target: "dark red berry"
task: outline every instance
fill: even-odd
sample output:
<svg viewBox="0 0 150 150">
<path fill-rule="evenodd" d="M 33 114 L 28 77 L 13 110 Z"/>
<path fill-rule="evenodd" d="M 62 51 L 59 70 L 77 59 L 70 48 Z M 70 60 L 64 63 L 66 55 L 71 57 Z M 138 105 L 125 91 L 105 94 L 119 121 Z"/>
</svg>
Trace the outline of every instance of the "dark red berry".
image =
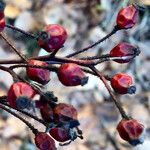
<svg viewBox="0 0 150 150">
<path fill-rule="evenodd" d="M 132 85 L 132 80 L 131 76 L 130 76 L 127 74 L 122 73 L 118 73 L 114 75 L 111 80 L 111 85 L 115 92 L 119 93 L 120 94 L 131 94 L 135 93 L 136 89 L 134 86 L 130 86 Z"/>
<path fill-rule="evenodd" d="M 119 12 L 117 17 L 117 21 L 115 22 L 117 22 L 117 26 L 121 29 L 126 29 L 131 28 L 137 23 L 138 19 L 138 9 L 135 7 L 137 6 L 131 5 L 129 6 L 128 6 L 124 8 L 122 8 Z"/>
<path fill-rule="evenodd" d="M 56 24 L 50 24 L 52 25 L 47 25 L 44 29 L 39 36 L 38 41 L 37 41 L 39 46 L 42 48 L 43 48 L 48 52 L 52 52 L 61 48 L 65 42 L 67 38 L 67 33 L 65 29 L 60 25 Z"/>
<path fill-rule="evenodd" d="M 50 74 L 49 70 L 44 69 L 34 68 L 29 67 L 26 69 L 27 75 L 27 76 L 32 80 L 37 82 L 41 84 L 45 84 L 49 82 L 50 78 Z M 45 62 L 36 60 L 29 60 L 28 63 L 28 65 L 38 66 L 45 67 L 49 65 Z"/>
<path fill-rule="evenodd" d="M 39 132 L 35 137 L 35 143 L 37 147 L 41 150 L 56 150 L 55 141 L 47 134 L 43 132 Z"/>
<path fill-rule="evenodd" d="M 20 103 L 21 104 L 25 103 L 25 98 L 26 100 L 30 100 L 34 97 L 35 93 L 35 92 L 30 85 L 27 84 L 23 82 L 17 82 L 13 84 L 12 84 L 8 92 L 7 99 L 7 100 L 11 106 L 11 107 L 16 108 L 17 108 L 17 103 L 20 107 Z M 20 100 L 23 102 L 19 102 L 19 98 Z M 26 102 L 28 103 L 27 101 Z"/>
<path fill-rule="evenodd" d="M 48 105 L 50 104 L 45 104 L 44 106 L 40 108 L 40 112 L 42 117 L 46 122 L 51 122 L 49 123 L 54 122 L 54 114 L 52 108 Z"/>
<path fill-rule="evenodd" d="M 83 71 L 82 70 L 79 65 L 71 63 L 65 63 L 67 64 L 62 64 L 58 70 L 58 77 L 61 83 L 66 86 L 75 86 L 82 85 L 82 86 L 86 84 L 88 81 L 88 77 L 86 76 L 85 75 Z"/>
<path fill-rule="evenodd" d="M 5 3 L 2 1 L 0 1 L 0 32 L 2 32 L 4 30 L 5 26 L 5 18 L 4 13 Z"/>
<path fill-rule="evenodd" d="M 116 62 L 121 63 L 127 63 L 131 61 L 136 54 L 137 53 L 137 49 L 133 46 L 127 43 L 120 43 L 114 47 L 110 52 L 110 56 L 113 57 L 124 57 L 124 59 L 116 59 L 118 58 L 114 59 L 112 59 Z"/>
<path fill-rule="evenodd" d="M 59 142 L 65 142 L 71 139 L 70 135 L 69 134 L 69 129 L 68 129 L 61 127 L 62 128 L 57 127 L 59 128 L 54 128 L 50 129 L 50 134 L 53 138 Z"/>
<path fill-rule="evenodd" d="M 71 120 L 72 119 L 77 120 L 77 110 L 71 105 L 63 103 L 58 103 L 60 104 L 57 104 L 53 110 L 55 117 L 55 118 L 58 122 L 62 122 L 67 120 Z"/>
<path fill-rule="evenodd" d="M 5 20 L 4 13 L 0 11 L 0 32 L 2 32 L 4 30 L 5 26 Z"/>
<path fill-rule="evenodd" d="M 117 130 L 120 136 L 123 140 L 127 141 L 132 145 L 142 144 L 144 141 L 144 126 L 136 120 L 135 119 L 125 120 L 127 119 L 122 119 L 119 123 L 117 127 Z"/>
</svg>

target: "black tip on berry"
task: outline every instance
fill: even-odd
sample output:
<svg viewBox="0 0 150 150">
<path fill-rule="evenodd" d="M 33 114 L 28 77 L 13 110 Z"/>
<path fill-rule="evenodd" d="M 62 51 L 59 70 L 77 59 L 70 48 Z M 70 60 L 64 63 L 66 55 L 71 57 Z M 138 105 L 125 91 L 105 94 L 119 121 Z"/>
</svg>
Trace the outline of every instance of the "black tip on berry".
<svg viewBox="0 0 150 150">
<path fill-rule="evenodd" d="M 79 126 L 80 124 L 78 120 L 70 120 L 69 123 L 69 127 L 72 128 Z"/>
<path fill-rule="evenodd" d="M 4 11 L 6 5 L 3 0 L 1 0 L 0 3 L 0 11 Z"/>
<path fill-rule="evenodd" d="M 50 38 L 48 33 L 44 31 L 41 31 L 38 35 L 38 36 L 37 40 L 42 39 L 40 40 L 46 41 Z"/>
<path fill-rule="evenodd" d="M 83 77 L 81 80 L 81 86 L 83 86 L 88 83 L 88 81 L 89 77 L 85 76 L 87 77 Z"/>
<path fill-rule="evenodd" d="M 18 99 L 17 97 L 16 104 L 16 105 L 18 109 L 22 109 L 29 108 L 31 105 L 31 101 L 26 97 L 19 97 Z"/>
<path fill-rule="evenodd" d="M 136 146 L 143 143 L 145 141 L 143 141 L 139 139 L 135 139 L 137 140 L 132 140 L 128 142 L 133 146 Z"/>
<path fill-rule="evenodd" d="M 136 87 L 134 86 L 130 86 L 127 91 L 128 94 L 135 94 L 136 90 Z"/>
</svg>

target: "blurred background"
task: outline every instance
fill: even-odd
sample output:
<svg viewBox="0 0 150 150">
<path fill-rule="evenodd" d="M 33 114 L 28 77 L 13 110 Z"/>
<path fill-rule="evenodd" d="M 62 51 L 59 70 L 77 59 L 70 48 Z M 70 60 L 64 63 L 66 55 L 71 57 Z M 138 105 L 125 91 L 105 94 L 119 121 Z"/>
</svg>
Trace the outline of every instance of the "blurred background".
<svg viewBox="0 0 150 150">
<path fill-rule="evenodd" d="M 59 51 L 58 55 L 63 57 L 72 52 L 80 49 L 107 35 L 114 27 L 118 10 L 122 7 L 132 3 L 140 4 L 143 8 L 140 12 L 140 16 L 138 24 L 130 30 L 120 31 L 99 45 L 85 53 L 88 56 L 99 55 L 108 53 L 115 45 L 122 41 L 127 42 L 139 47 L 141 51 L 141 55 L 129 64 L 118 64 L 114 62 L 106 62 L 97 66 L 104 74 L 112 75 L 118 72 L 125 72 L 131 75 L 137 88 L 137 91 L 135 95 L 116 96 L 121 100 L 128 114 L 134 118 L 140 120 L 145 125 L 146 131 L 146 138 L 144 144 L 134 147 L 132 147 L 121 139 L 116 131 L 116 127 L 121 117 L 111 101 L 107 91 L 100 80 L 93 76 L 89 75 L 89 83 L 83 87 L 65 87 L 59 82 L 55 73 L 51 73 L 51 80 L 46 87 L 46 90 L 54 91 L 55 95 L 59 98 L 59 101 L 69 103 L 75 106 L 79 113 L 80 127 L 83 131 L 84 140 L 77 139 L 76 141 L 67 146 L 63 147 L 58 146 L 58 150 L 150 150 L 150 62 L 150 0 L 5 0 L 6 4 L 5 14 L 7 19 L 7 23 L 11 24 L 26 31 L 37 33 L 47 24 L 53 24 L 57 23 L 64 26 L 68 33 L 68 38 L 63 48 Z M 0 150 L 37 150 L 33 143 L 34 136 L 31 132 L 21 121 L 1 110 L 0 111 Z M 41 56 L 47 54 L 45 51 L 37 46 L 35 41 L 19 33 L 13 31 L 9 29 L 5 29 L 4 31 L 20 51 L 28 56 Z M 9 88 L 13 81 L 9 74 L 0 71 L 0 96 L 6 95 Z M 20 59 L 11 50 L 9 46 L 0 38 L 0 59 L 6 60 L 13 59 Z M 22 76 L 26 78 L 25 70 L 21 69 L 15 71 Z M 42 131 L 44 128 L 42 125 L 38 124 L 31 119 L 30 122 L 31 122 Z"/>
</svg>

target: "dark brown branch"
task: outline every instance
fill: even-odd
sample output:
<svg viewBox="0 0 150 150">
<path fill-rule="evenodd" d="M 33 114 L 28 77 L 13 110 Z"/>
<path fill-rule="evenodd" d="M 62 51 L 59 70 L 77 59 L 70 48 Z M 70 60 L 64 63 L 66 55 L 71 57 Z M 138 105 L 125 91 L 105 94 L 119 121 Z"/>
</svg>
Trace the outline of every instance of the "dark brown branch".
<svg viewBox="0 0 150 150">
<path fill-rule="evenodd" d="M 121 104 L 116 98 L 112 91 L 111 90 L 110 86 L 108 85 L 106 80 L 102 73 L 95 68 L 94 66 L 90 66 L 90 69 L 94 72 L 96 73 L 94 74 L 97 74 L 104 84 L 108 91 L 114 103 L 118 109 L 120 113 L 122 116 L 122 118 L 129 119 L 128 115 L 126 113 L 123 108 Z"/>
</svg>

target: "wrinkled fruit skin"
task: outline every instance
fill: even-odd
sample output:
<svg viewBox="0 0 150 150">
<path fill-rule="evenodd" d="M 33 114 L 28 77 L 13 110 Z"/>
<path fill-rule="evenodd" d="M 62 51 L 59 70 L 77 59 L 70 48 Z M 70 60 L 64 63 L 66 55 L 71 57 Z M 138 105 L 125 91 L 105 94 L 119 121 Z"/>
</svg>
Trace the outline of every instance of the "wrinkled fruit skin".
<svg viewBox="0 0 150 150">
<path fill-rule="evenodd" d="M 88 82 L 88 78 L 77 64 L 69 63 L 65 63 L 67 64 L 62 64 L 58 70 L 58 73 L 57 74 L 60 81 L 63 85 L 68 86 L 75 86 L 82 85 L 82 86 L 86 84 Z"/>
<path fill-rule="evenodd" d="M 5 26 L 5 19 L 3 11 L 0 11 L 0 32 L 2 32 L 4 30 Z"/>
<path fill-rule="evenodd" d="M 132 86 L 132 80 L 131 76 L 128 75 L 123 73 L 118 73 L 114 75 L 111 80 L 111 85 L 115 92 L 119 93 L 120 94 L 127 94 L 131 86 L 131 88 L 132 88 L 131 84 Z M 135 91 L 132 92 L 135 93 Z M 130 94 L 132 94 L 131 92 Z"/>
<path fill-rule="evenodd" d="M 137 23 L 138 19 L 138 9 L 135 7 L 137 6 L 131 5 L 129 6 L 128 6 L 124 8 L 122 8 L 119 12 L 117 17 L 117 21 L 115 22 L 117 22 L 117 26 L 121 29 L 126 29 L 131 28 Z"/>
<path fill-rule="evenodd" d="M 67 33 L 65 29 L 60 25 L 56 24 L 50 24 L 52 25 L 47 25 L 44 29 L 40 36 L 39 37 L 38 41 L 37 41 L 39 46 L 44 49 L 48 52 L 52 52 L 61 48 L 65 42 L 67 38 Z"/>
<path fill-rule="evenodd" d="M 13 83 L 10 88 L 8 92 L 7 99 L 7 100 L 11 106 L 11 107 L 16 108 L 17 108 L 17 106 L 16 101 L 19 99 L 17 98 L 24 97 L 25 97 L 30 100 L 33 98 L 36 93 L 35 92 L 30 85 L 27 84 L 23 82 L 15 82 L 17 83 Z"/>
<path fill-rule="evenodd" d="M 54 122 L 54 115 L 53 111 L 50 107 L 49 104 L 45 104 L 41 109 L 40 107 L 40 111 L 42 118 L 47 122 L 51 122 L 49 123 Z"/>
<path fill-rule="evenodd" d="M 56 150 L 55 142 L 50 136 L 43 132 L 39 132 L 35 137 L 35 143 L 37 147 L 41 150 Z"/>
<path fill-rule="evenodd" d="M 135 55 L 135 49 L 137 49 L 133 46 L 127 43 L 123 43 L 125 42 L 121 43 L 115 46 L 110 52 L 110 56 L 113 57 L 122 57 L 129 56 L 128 59 L 123 59 L 125 60 L 121 59 L 123 60 L 115 59 L 114 60 L 115 62 L 122 63 L 126 63 L 130 62 L 133 58 L 134 53 Z"/>
<path fill-rule="evenodd" d="M 26 70 L 27 76 L 32 80 L 37 82 L 41 84 L 45 84 L 49 82 L 50 78 L 50 74 L 49 70 L 44 69 L 34 68 L 28 67 Z M 45 62 L 36 60 L 29 60 L 28 63 L 28 65 L 42 66 L 45 67 L 49 65 Z"/>
<path fill-rule="evenodd" d="M 56 120 L 56 121 L 61 122 L 73 119 L 76 120 L 77 120 L 77 110 L 71 105 L 63 103 L 59 103 L 53 110 Z"/>
<path fill-rule="evenodd" d="M 123 140 L 128 141 L 131 145 L 135 146 L 139 144 L 142 144 L 144 141 L 144 126 L 136 120 L 135 119 L 125 120 L 127 119 L 122 119 L 119 123 L 117 127 L 117 130 L 120 136 Z"/>
<path fill-rule="evenodd" d="M 53 128 L 50 130 L 50 134 L 56 141 L 61 142 L 65 142 L 69 140 L 71 139 L 69 138 L 71 138 L 69 134 L 69 130 L 68 130 L 64 128 Z"/>
</svg>

